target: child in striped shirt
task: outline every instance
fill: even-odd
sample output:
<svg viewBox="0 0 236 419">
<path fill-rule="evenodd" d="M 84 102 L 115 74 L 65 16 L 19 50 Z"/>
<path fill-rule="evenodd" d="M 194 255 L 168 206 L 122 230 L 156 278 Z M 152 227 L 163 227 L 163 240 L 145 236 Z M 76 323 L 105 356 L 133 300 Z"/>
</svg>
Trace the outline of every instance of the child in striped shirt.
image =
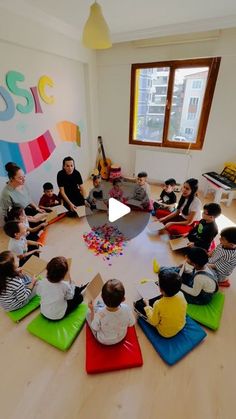
<svg viewBox="0 0 236 419">
<path fill-rule="evenodd" d="M 226 278 L 231 274 L 236 266 L 236 227 L 228 227 L 221 231 L 220 243 L 212 253 L 210 256 L 208 266 L 215 272 L 218 282 L 224 282 Z"/>
<path fill-rule="evenodd" d="M 10 311 L 18 309 L 22 307 L 28 303 L 31 298 L 35 295 L 34 287 L 36 282 L 37 281 L 35 277 L 32 278 L 25 274 L 23 274 L 19 268 L 19 260 L 13 252 L 9 251 L 4 251 L 0 253 L 0 306 L 6 311 Z"/>
</svg>

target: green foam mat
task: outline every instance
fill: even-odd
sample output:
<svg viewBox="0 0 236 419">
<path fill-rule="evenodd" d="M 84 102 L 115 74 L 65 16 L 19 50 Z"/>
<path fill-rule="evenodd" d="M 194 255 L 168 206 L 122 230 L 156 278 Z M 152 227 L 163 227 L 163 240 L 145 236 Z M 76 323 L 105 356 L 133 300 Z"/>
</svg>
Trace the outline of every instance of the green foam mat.
<svg viewBox="0 0 236 419">
<path fill-rule="evenodd" d="M 15 322 L 19 322 L 21 320 L 29 314 L 40 306 L 40 297 L 38 296 L 34 296 L 26 305 L 19 309 L 7 312 L 7 314 L 10 318 L 11 320 Z"/>
<path fill-rule="evenodd" d="M 61 320 L 55 321 L 51 321 L 47 319 L 40 314 L 34 320 L 28 324 L 27 329 L 30 333 L 45 341 L 55 347 L 65 352 L 70 347 L 82 328 L 86 319 L 87 307 L 86 303 L 82 303 L 71 313 Z"/>
<path fill-rule="evenodd" d="M 187 304 L 187 314 L 193 319 L 203 325 L 213 330 L 217 330 L 219 328 L 225 300 L 225 296 L 222 292 L 218 292 L 213 295 L 211 302 L 206 305 L 201 305 Z"/>
</svg>

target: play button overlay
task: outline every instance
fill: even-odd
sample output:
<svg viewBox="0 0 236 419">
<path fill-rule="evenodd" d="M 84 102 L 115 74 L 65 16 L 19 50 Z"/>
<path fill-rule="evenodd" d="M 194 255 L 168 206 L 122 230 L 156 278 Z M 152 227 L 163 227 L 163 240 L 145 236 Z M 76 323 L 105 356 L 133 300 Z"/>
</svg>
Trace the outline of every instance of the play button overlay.
<svg viewBox="0 0 236 419">
<path fill-rule="evenodd" d="M 109 200 L 108 213 L 108 218 L 110 222 L 114 222 L 123 217 L 131 212 L 131 210 L 128 206 L 113 198 L 110 198 Z"/>
<path fill-rule="evenodd" d="M 132 196 L 133 189 L 135 185 L 133 184 L 122 184 L 125 199 L 125 203 L 121 202 L 116 199 L 109 197 L 109 192 L 111 188 L 110 182 L 102 182 L 104 201 L 100 202 L 97 206 L 97 208 L 92 211 L 88 208 L 85 209 L 87 221 L 91 229 L 96 230 L 96 228 L 104 226 L 105 224 L 117 228 L 127 240 L 131 240 L 140 234 L 146 227 L 150 220 L 150 213 L 128 205 L 127 201 L 129 196 Z M 112 242 L 112 237 L 108 239 Z"/>
</svg>

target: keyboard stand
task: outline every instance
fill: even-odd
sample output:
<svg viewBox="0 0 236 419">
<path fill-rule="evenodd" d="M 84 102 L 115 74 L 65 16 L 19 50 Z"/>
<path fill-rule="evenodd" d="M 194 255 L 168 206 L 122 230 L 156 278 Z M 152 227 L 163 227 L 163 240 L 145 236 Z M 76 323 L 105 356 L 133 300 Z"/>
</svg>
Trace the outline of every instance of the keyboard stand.
<svg viewBox="0 0 236 419">
<path fill-rule="evenodd" d="M 205 186 L 203 194 L 204 197 L 211 191 L 213 190 L 215 192 L 214 197 L 214 202 L 220 204 L 220 202 L 225 202 L 227 207 L 229 207 L 232 202 L 234 195 L 235 190 L 224 189 L 221 187 L 212 182 L 208 179 L 204 178 L 205 180 Z M 228 197 L 229 198 L 222 199 L 222 195 L 227 193 Z"/>
</svg>

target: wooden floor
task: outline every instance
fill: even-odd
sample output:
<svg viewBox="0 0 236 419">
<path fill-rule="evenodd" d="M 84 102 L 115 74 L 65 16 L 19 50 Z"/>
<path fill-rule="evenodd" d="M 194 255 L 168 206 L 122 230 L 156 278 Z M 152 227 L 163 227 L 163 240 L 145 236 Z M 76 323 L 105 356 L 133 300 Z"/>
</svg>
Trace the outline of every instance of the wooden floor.
<svg viewBox="0 0 236 419">
<path fill-rule="evenodd" d="M 225 306 L 220 329 L 216 332 L 207 331 L 208 335 L 205 341 L 178 364 L 172 367 L 165 365 L 147 340 L 138 326 L 136 328 L 143 355 L 144 363 L 143 367 L 100 375 L 90 376 L 85 373 L 85 328 L 67 353 L 61 352 L 32 336 L 26 331 L 27 324 L 35 317 L 36 313 L 31 314 L 19 324 L 14 324 L 4 313 L 0 312 L 0 351 L 1 356 L 0 405 L 0 417 L 4 419 L 119 419 L 129 418 L 136 419 L 183 419 L 230 419 L 235 417 L 236 402 L 235 387 L 236 361 L 236 271 L 232 276 L 232 287 L 224 290 L 226 297 Z M 111 266 L 100 257 L 87 250 L 81 235 L 90 229 L 85 220 L 66 219 L 49 227 L 47 253 L 49 258 L 55 255 L 62 255 L 73 258 L 72 278 L 79 282 L 89 281 L 97 272 L 101 273 L 104 279 L 115 278 L 121 279 L 125 284 L 127 301 L 131 302 L 136 296 L 135 283 L 144 278 L 155 278 L 152 268 L 152 260 L 155 256 L 160 264 L 168 265 L 182 261 L 183 256 L 171 254 L 166 236 L 156 237 L 149 236 L 146 230 L 127 245 L 123 256 L 113 258 Z M 229 209 L 222 205 L 224 216 L 219 221 L 220 227 L 236 222 L 236 200 Z M 0 238 L 1 249 L 6 249 L 7 240 L 1 231 Z M 158 197 L 158 190 L 153 188 L 154 195 Z"/>
</svg>

